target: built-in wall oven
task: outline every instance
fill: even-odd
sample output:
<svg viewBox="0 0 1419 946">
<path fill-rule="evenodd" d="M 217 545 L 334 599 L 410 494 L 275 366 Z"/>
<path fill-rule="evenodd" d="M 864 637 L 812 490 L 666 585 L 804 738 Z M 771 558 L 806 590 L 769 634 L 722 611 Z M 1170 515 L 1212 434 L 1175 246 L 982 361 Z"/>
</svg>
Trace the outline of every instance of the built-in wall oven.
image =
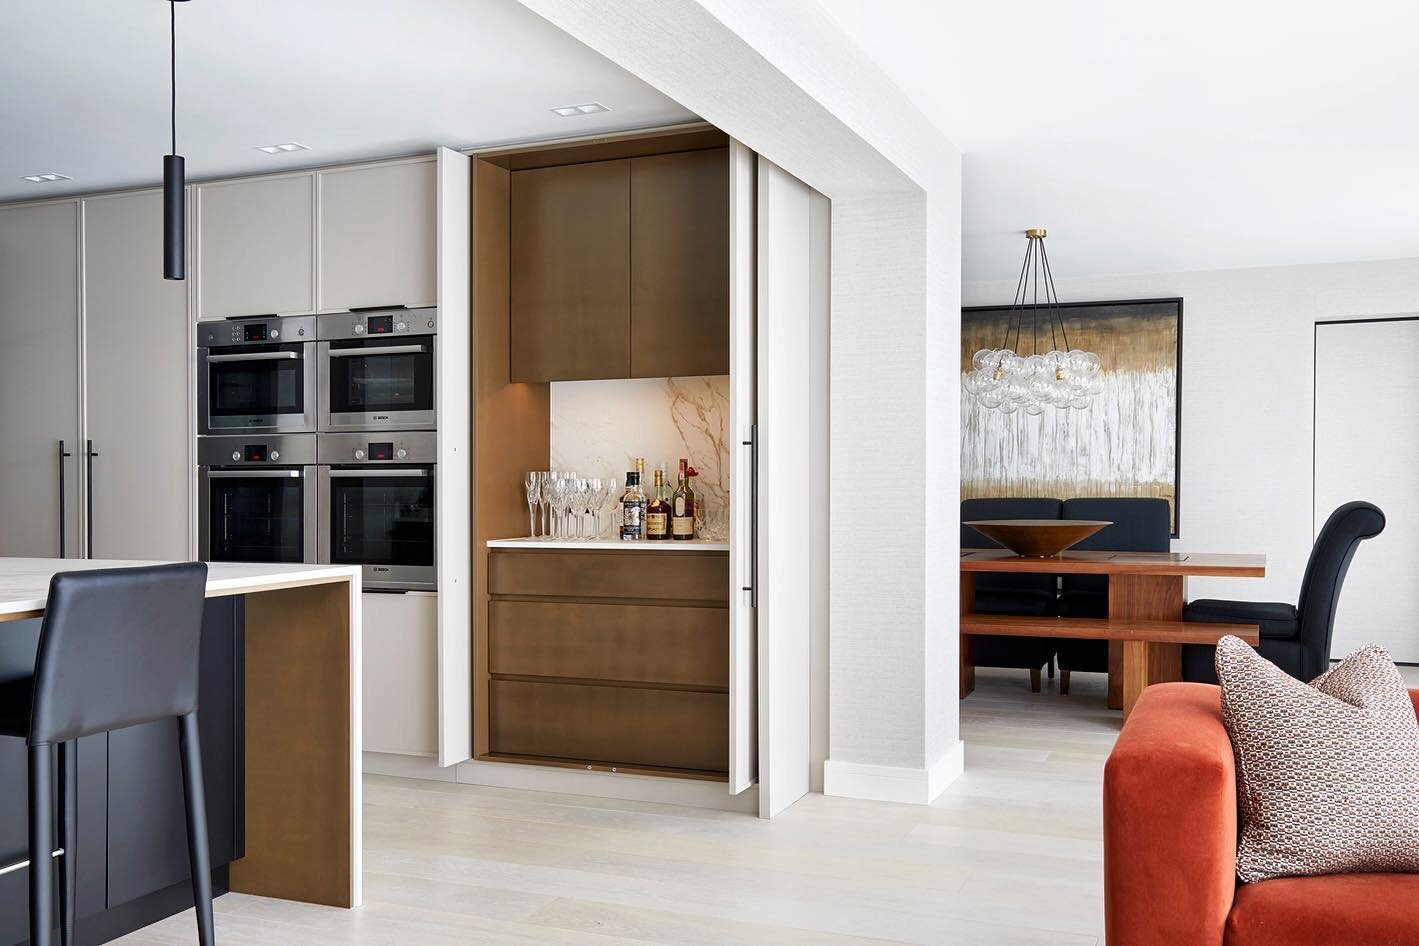
<svg viewBox="0 0 1419 946">
<path fill-rule="evenodd" d="M 363 565 L 363 586 L 375 589 L 432 590 L 436 588 L 436 525 L 435 484 L 436 434 L 430 430 L 409 432 L 323 433 L 319 435 L 319 468 L 318 559 L 321 563 Z"/>
<path fill-rule="evenodd" d="M 318 407 L 316 351 L 316 320 L 314 316 L 251 318 L 198 323 L 198 390 L 199 434 L 225 434 L 239 431 L 264 432 L 315 432 Z"/>
<path fill-rule="evenodd" d="M 316 563 L 317 559 L 317 436 L 313 434 L 210 436 L 199 438 L 199 541 L 202 560 L 212 562 Z"/>
<path fill-rule="evenodd" d="M 319 430 L 326 431 L 390 430 L 431 430 L 436 426 L 435 365 L 437 334 L 437 308 L 371 310 L 318 316 L 317 325 L 321 369 L 320 384 Z"/>
</svg>

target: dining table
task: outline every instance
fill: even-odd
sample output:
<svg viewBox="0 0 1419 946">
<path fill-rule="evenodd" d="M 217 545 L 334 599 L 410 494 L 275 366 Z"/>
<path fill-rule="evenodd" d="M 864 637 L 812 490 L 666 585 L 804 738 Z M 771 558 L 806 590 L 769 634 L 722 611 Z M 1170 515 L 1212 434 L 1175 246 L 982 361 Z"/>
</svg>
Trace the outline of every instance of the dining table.
<svg viewBox="0 0 1419 946">
<path fill-rule="evenodd" d="M 1108 706 L 1123 711 L 1125 719 L 1147 685 L 1182 679 L 1182 646 L 1186 644 L 1215 644 L 1222 636 L 1233 635 L 1256 647 L 1260 641 L 1258 625 L 1184 622 L 1183 613 L 1189 577 L 1265 578 L 1265 555 L 1183 552 L 1067 551 L 1049 557 L 1028 557 L 1003 549 L 962 549 L 960 553 L 960 694 L 963 699 L 974 690 L 975 674 L 971 643 L 976 635 L 987 635 L 1105 640 L 1109 641 Z M 989 614 L 975 612 L 975 579 L 980 574 L 1096 575 L 1108 577 L 1107 617 L 1094 618 Z"/>
</svg>

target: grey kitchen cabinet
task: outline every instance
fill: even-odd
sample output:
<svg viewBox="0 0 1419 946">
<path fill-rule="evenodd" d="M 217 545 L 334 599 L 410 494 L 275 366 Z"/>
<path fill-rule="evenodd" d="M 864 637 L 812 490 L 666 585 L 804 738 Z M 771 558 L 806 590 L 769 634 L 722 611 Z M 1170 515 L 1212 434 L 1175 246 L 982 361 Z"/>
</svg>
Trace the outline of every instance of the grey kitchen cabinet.
<svg viewBox="0 0 1419 946">
<path fill-rule="evenodd" d="M 318 177 L 319 227 L 317 244 L 318 264 L 318 310 L 324 312 L 376 306 L 432 306 L 436 304 L 437 212 L 436 162 L 430 157 L 320 170 Z"/>
<path fill-rule="evenodd" d="M 79 384 L 80 344 L 80 203 L 76 200 L 0 207 L 0 428 L 5 446 L 0 452 L 0 556 L 55 557 L 61 554 L 61 508 L 65 511 L 63 552 L 71 557 L 80 554 L 79 465 L 81 461 Z M 73 456 L 60 459 L 60 440 Z M 61 464 L 65 489 L 60 493 Z"/>
<path fill-rule="evenodd" d="M 189 457 L 189 363 L 193 354 L 188 334 L 186 285 L 162 278 L 160 266 L 162 243 L 162 192 L 156 190 L 85 199 L 84 210 L 86 440 L 91 440 L 96 454 L 88 487 L 93 494 L 92 558 L 180 560 L 188 557 L 190 534 L 188 493 L 193 479 Z"/>
<path fill-rule="evenodd" d="M 315 309 L 315 171 L 206 183 L 193 186 L 196 240 L 194 245 L 196 290 L 196 317 L 200 320 L 229 318 L 234 316 L 312 313 Z"/>
<path fill-rule="evenodd" d="M 365 593 L 362 597 L 362 649 L 365 710 L 363 716 L 363 745 L 364 751 L 434 757 L 438 748 L 438 600 L 434 593 L 410 592 L 405 594 Z"/>
</svg>

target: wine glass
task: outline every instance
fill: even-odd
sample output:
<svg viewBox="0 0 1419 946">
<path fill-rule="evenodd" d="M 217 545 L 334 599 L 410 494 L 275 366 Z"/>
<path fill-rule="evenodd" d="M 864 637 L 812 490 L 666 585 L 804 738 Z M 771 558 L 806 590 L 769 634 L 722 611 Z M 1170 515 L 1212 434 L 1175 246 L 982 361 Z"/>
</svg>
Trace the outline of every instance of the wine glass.
<svg viewBox="0 0 1419 946">
<path fill-rule="evenodd" d="M 537 533 L 536 507 L 540 494 L 542 473 L 536 471 L 526 472 L 524 479 L 524 487 L 529 516 L 529 537 L 535 537 Z"/>
<path fill-rule="evenodd" d="M 621 492 L 619 481 L 615 476 L 604 479 L 604 490 L 598 504 L 598 509 L 603 509 L 609 505 L 614 509 Z M 613 529 L 613 538 L 617 534 L 618 530 L 615 524 L 614 512 L 612 517 Z"/>
<path fill-rule="evenodd" d="M 585 480 L 587 488 L 585 498 L 586 513 L 592 517 L 592 535 L 588 538 L 599 539 L 601 534 L 600 521 L 600 505 L 603 500 L 604 484 L 602 478 L 592 477 Z"/>
<path fill-rule="evenodd" d="M 542 483 L 541 493 L 544 522 L 543 537 L 556 538 L 559 532 L 555 512 L 557 508 L 559 486 L 562 481 L 556 472 L 548 471 Z"/>
<path fill-rule="evenodd" d="M 560 474 L 562 481 L 560 496 L 561 502 L 558 508 L 563 518 L 563 538 L 569 538 L 578 537 L 572 534 L 573 510 L 575 491 L 576 471 L 564 471 Z"/>
</svg>

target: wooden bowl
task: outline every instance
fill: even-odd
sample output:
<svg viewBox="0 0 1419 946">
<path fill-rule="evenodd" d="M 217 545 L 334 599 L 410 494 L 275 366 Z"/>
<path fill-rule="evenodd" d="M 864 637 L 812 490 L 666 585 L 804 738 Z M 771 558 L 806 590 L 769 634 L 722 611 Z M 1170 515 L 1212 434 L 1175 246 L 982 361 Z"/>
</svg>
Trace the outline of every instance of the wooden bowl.
<svg viewBox="0 0 1419 946">
<path fill-rule="evenodd" d="M 1053 557 L 1111 524 L 1111 521 L 1085 520 L 1041 520 L 1019 519 L 969 521 L 965 524 L 1022 557 L 1039 558 Z"/>
</svg>

